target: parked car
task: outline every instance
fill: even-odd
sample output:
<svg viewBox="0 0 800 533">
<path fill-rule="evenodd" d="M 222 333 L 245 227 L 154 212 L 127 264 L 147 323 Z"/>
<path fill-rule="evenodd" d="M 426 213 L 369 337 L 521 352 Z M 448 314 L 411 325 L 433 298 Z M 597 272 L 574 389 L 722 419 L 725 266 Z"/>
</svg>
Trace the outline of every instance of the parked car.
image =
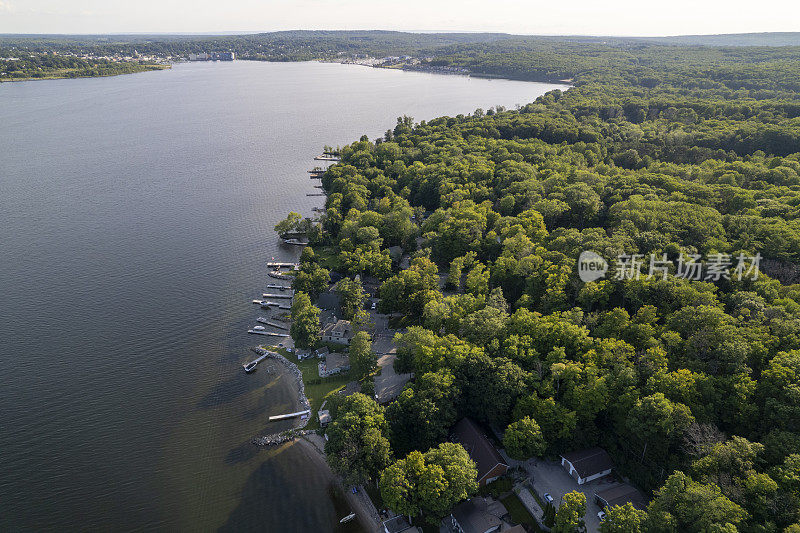
<svg viewBox="0 0 800 533">
<path fill-rule="evenodd" d="M 548 493 L 544 493 L 543 496 L 547 503 L 548 503 L 552 504 L 554 501 L 553 497 Z"/>
<path fill-rule="evenodd" d="M 606 517 L 606 514 L 604 510 L 602 510 L 597 513 L 598 518 L 600 522 L 604 521 Z"/>
</svg>

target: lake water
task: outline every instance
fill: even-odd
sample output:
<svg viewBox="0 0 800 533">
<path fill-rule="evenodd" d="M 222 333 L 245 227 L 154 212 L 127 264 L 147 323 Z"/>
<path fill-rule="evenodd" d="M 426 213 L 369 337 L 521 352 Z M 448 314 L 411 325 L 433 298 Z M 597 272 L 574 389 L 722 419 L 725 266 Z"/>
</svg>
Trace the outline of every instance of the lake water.
<svg viewBox="0 0 800 533">
<path fill-rule="evenodd" d="M 309 215 L 324 199 L 305 195 L 316 191 L 306 172 L 324 144 L 345 145 L 366 133 L 371 139 L 394 126 L 396 117 L 406 113 L 418 120 L 528 102 L 555 86 L 315 63 L 182 63 L 171 70 L 108 78 L 0 84 L 0 454 L 0 531 L 39 530 L 336 531 L 338 518 L 350 511 L 332 496 L 326 479 L 299 445 L 266 450 L 248 444 L 253 436 L 282 428 L 265 422 L 268 416 L 294 409 L 296 402 L 291 380 L 281 373 L 245 375 L 241 366 L 258 340 L 245 333 L 259 313 L 251 303 L 267 285 L 265 261 L 295 259 L 298 251 L 278 244 L 272 228 L 290 209 Z"/>
</svg>

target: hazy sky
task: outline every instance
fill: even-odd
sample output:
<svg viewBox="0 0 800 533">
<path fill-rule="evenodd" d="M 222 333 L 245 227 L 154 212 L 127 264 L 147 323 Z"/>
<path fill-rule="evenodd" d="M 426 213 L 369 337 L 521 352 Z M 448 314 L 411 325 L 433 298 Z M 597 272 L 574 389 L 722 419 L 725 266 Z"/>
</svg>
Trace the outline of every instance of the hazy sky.
<svg viewBox="0 0 800 533">
<path fill-rule="evenodd" d="M 783 31 L 800 31 L 800 1 L 774 0 L 660 0 L 569 0 L 244 0 L 0 0 L 0 33 L 92 33 L 268 31 L 286 29 L 391 29 L 411 31 L 491 31 L 527 34 L 662 35 Z"/>
</svg>

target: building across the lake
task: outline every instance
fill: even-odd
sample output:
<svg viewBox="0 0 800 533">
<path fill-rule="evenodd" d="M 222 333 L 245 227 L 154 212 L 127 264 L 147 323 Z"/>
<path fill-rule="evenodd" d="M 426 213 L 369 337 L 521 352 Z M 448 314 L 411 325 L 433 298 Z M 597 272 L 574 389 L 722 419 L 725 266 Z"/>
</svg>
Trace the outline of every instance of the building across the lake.
<svg viewBox="0 0 800 533">
<path fill-rule="evenodd" d="M 208 53 L 204 52 L 198 53 L 190 53 L 188 56 L 189 61 L 233 61 L 235 58 L 235 53 L 231 51 L 225 52 L 214 52 Z"/>
</svg>

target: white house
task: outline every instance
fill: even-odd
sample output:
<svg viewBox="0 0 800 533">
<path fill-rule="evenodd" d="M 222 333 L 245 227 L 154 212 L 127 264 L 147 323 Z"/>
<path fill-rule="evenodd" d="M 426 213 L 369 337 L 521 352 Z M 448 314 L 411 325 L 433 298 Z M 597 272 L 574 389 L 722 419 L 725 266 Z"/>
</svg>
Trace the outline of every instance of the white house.
<svg viewBox="0 0 800 533">
<path fill-rule="evenodd" d="M 610 474 L 613 468 L 613 463 L 606 451 L 598 447 L 566 453 L 561 455 L 561 464 L 576 481 L 580 485 L 594 480 Z"/>
</svg>

